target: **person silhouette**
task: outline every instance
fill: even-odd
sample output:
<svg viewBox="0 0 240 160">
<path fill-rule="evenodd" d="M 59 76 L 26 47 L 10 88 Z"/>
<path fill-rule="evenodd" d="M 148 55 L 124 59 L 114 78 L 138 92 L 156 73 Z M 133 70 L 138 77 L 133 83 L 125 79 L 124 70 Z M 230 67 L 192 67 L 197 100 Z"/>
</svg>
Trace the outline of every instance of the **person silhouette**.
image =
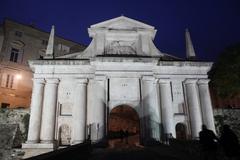
<svg viewBox="0 0 240 160">
<path fill-rule="evenodd" d="M 172 133 L 166 133 L 165 136 L 165 143 L 166 145 L 170 145 L 170 142 L 173 138 Z"/>
<path fill-rule="evenodd" d="M 125 134 L 123 130 L 121 128 L 120 132 L 120 136 L 121 142 L 123 142 L 124 134 Z"/>
<path fill-rule="evenodd" d="M 202 159 L 205 160 L 214 160 L 216 159 L 217 143 L 218 139 L 212 130 L 207 129 L 206 125 L 202 125 L 202 129 L 199 133 L 200 145 L 201 143 Z"/>
<path fill-rule="evenodd" d="M 224 151 L 226 156 L 230 159 L 232 159 L 237 158 L 237 157 L 239 153 L 239 142 L 237 137 L 235 133 L 231 130 L 229 125 L 223 125 L 223 126 L 220 138 L 220 144 L 222 147 Z"/>
<path fill-rule="evenodd" d="M 125 139 L 127 145 L 128 143 L 128 139 L 129 133 L 127 129 L 125 132 Z"/>
</svg>

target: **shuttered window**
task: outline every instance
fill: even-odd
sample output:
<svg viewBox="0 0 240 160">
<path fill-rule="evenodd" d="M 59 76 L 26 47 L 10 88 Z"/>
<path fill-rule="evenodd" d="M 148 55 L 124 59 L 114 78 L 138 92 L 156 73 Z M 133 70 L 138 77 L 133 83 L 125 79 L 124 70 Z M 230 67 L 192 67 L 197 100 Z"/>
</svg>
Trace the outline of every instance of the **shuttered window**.
<svg viewBox="0 0 240 160">
<path fill-rule="evenodd" d="M 8 74 L 3 74 L 1 78 L 1 87 L 13 89 L 16 89 L 17 84 L 17 80 L 16 80 L 14 75 Z"/>
</svg>

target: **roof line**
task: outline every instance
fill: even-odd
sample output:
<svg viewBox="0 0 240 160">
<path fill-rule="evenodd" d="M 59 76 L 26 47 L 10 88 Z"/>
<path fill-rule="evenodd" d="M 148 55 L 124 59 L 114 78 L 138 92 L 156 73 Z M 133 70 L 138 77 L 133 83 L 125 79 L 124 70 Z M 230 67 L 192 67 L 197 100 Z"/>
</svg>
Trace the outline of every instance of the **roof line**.
<svg viewBox="0 0 240 160">
<path fill-rule="evenodd" d="M 20 22 L 8 17 L 5 17 L 2 24 L 3 26 L 5 24 L 7 20 L 18 24 L 21 25 L 22 25 L 29 28 L 34 29 L 41 32 L 45 33 L 50 34 L 50 32 L 45 31 L 42 29 L 34 26 L 34 27 L 24 23 Z M 88 46 L 86 44 L 82 44 L 78 42 L 68 39 L 58 35 L 55 36 L 61 39 L 75 43 L 83 46 Z"/>
</svg>

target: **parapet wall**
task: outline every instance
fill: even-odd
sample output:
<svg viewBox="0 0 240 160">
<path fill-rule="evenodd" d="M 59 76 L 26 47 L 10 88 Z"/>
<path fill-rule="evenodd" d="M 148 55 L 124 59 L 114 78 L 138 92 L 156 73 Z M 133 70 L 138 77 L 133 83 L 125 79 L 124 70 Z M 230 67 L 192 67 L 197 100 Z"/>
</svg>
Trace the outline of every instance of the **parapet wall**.
<svg viewBox="0 0 240 160">
<path fill-rule="evenodd" d="M 214 109 L 214 114 L 215 122 L 217 133 L 220 137 L 220 129 L 221 125 L 226 124 L 230 125 L 231 128 L 238 137 L 240 141 L 240 138 L 240 108 L 229 108 L 227 109 Z"/>
<path fill-rule="evenodd" d="M 19 128 L 24 139 L 26 138 L 28 130 L 29 118 L 29 109 L 2 109 L 1 107 L 0 112 L 0 124 L 18 124 L 19 126 Z"/>
</svg>

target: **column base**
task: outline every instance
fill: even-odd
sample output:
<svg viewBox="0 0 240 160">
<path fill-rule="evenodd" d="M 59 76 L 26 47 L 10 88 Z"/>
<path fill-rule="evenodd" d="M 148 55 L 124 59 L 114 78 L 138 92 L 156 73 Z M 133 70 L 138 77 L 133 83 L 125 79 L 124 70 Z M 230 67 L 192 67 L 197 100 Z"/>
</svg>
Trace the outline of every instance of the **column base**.
<svg viewBox="0 0 240 160">
<path fill-rule="evenodd" d="M 53 143 L 43 144 L 45 143 L 29 143 L 27 142 L 22 144 L 22 148 L 25 153 L 23 157 L 23 159 L 35 156 L 49 152 L 50 152 L 56 149 L 56 145 Z"/>
<path fill-rule="evenodd" d="M 53 140 L 41 140 L 40 143 L 43 144 L 52 144 L 53 142 Z"/>
<path fill-rule="evenodd" d="M 74 145 L 75 144 L 84 143 L 86 141 L 84 140 L 75 140 L 71 143 Z"/>
<path fill-rule="evenodd" d="M 39 143 L 39 140 L 28 140 L 24 143 L 27 144 L 35 144 Z"/>
</svg>

